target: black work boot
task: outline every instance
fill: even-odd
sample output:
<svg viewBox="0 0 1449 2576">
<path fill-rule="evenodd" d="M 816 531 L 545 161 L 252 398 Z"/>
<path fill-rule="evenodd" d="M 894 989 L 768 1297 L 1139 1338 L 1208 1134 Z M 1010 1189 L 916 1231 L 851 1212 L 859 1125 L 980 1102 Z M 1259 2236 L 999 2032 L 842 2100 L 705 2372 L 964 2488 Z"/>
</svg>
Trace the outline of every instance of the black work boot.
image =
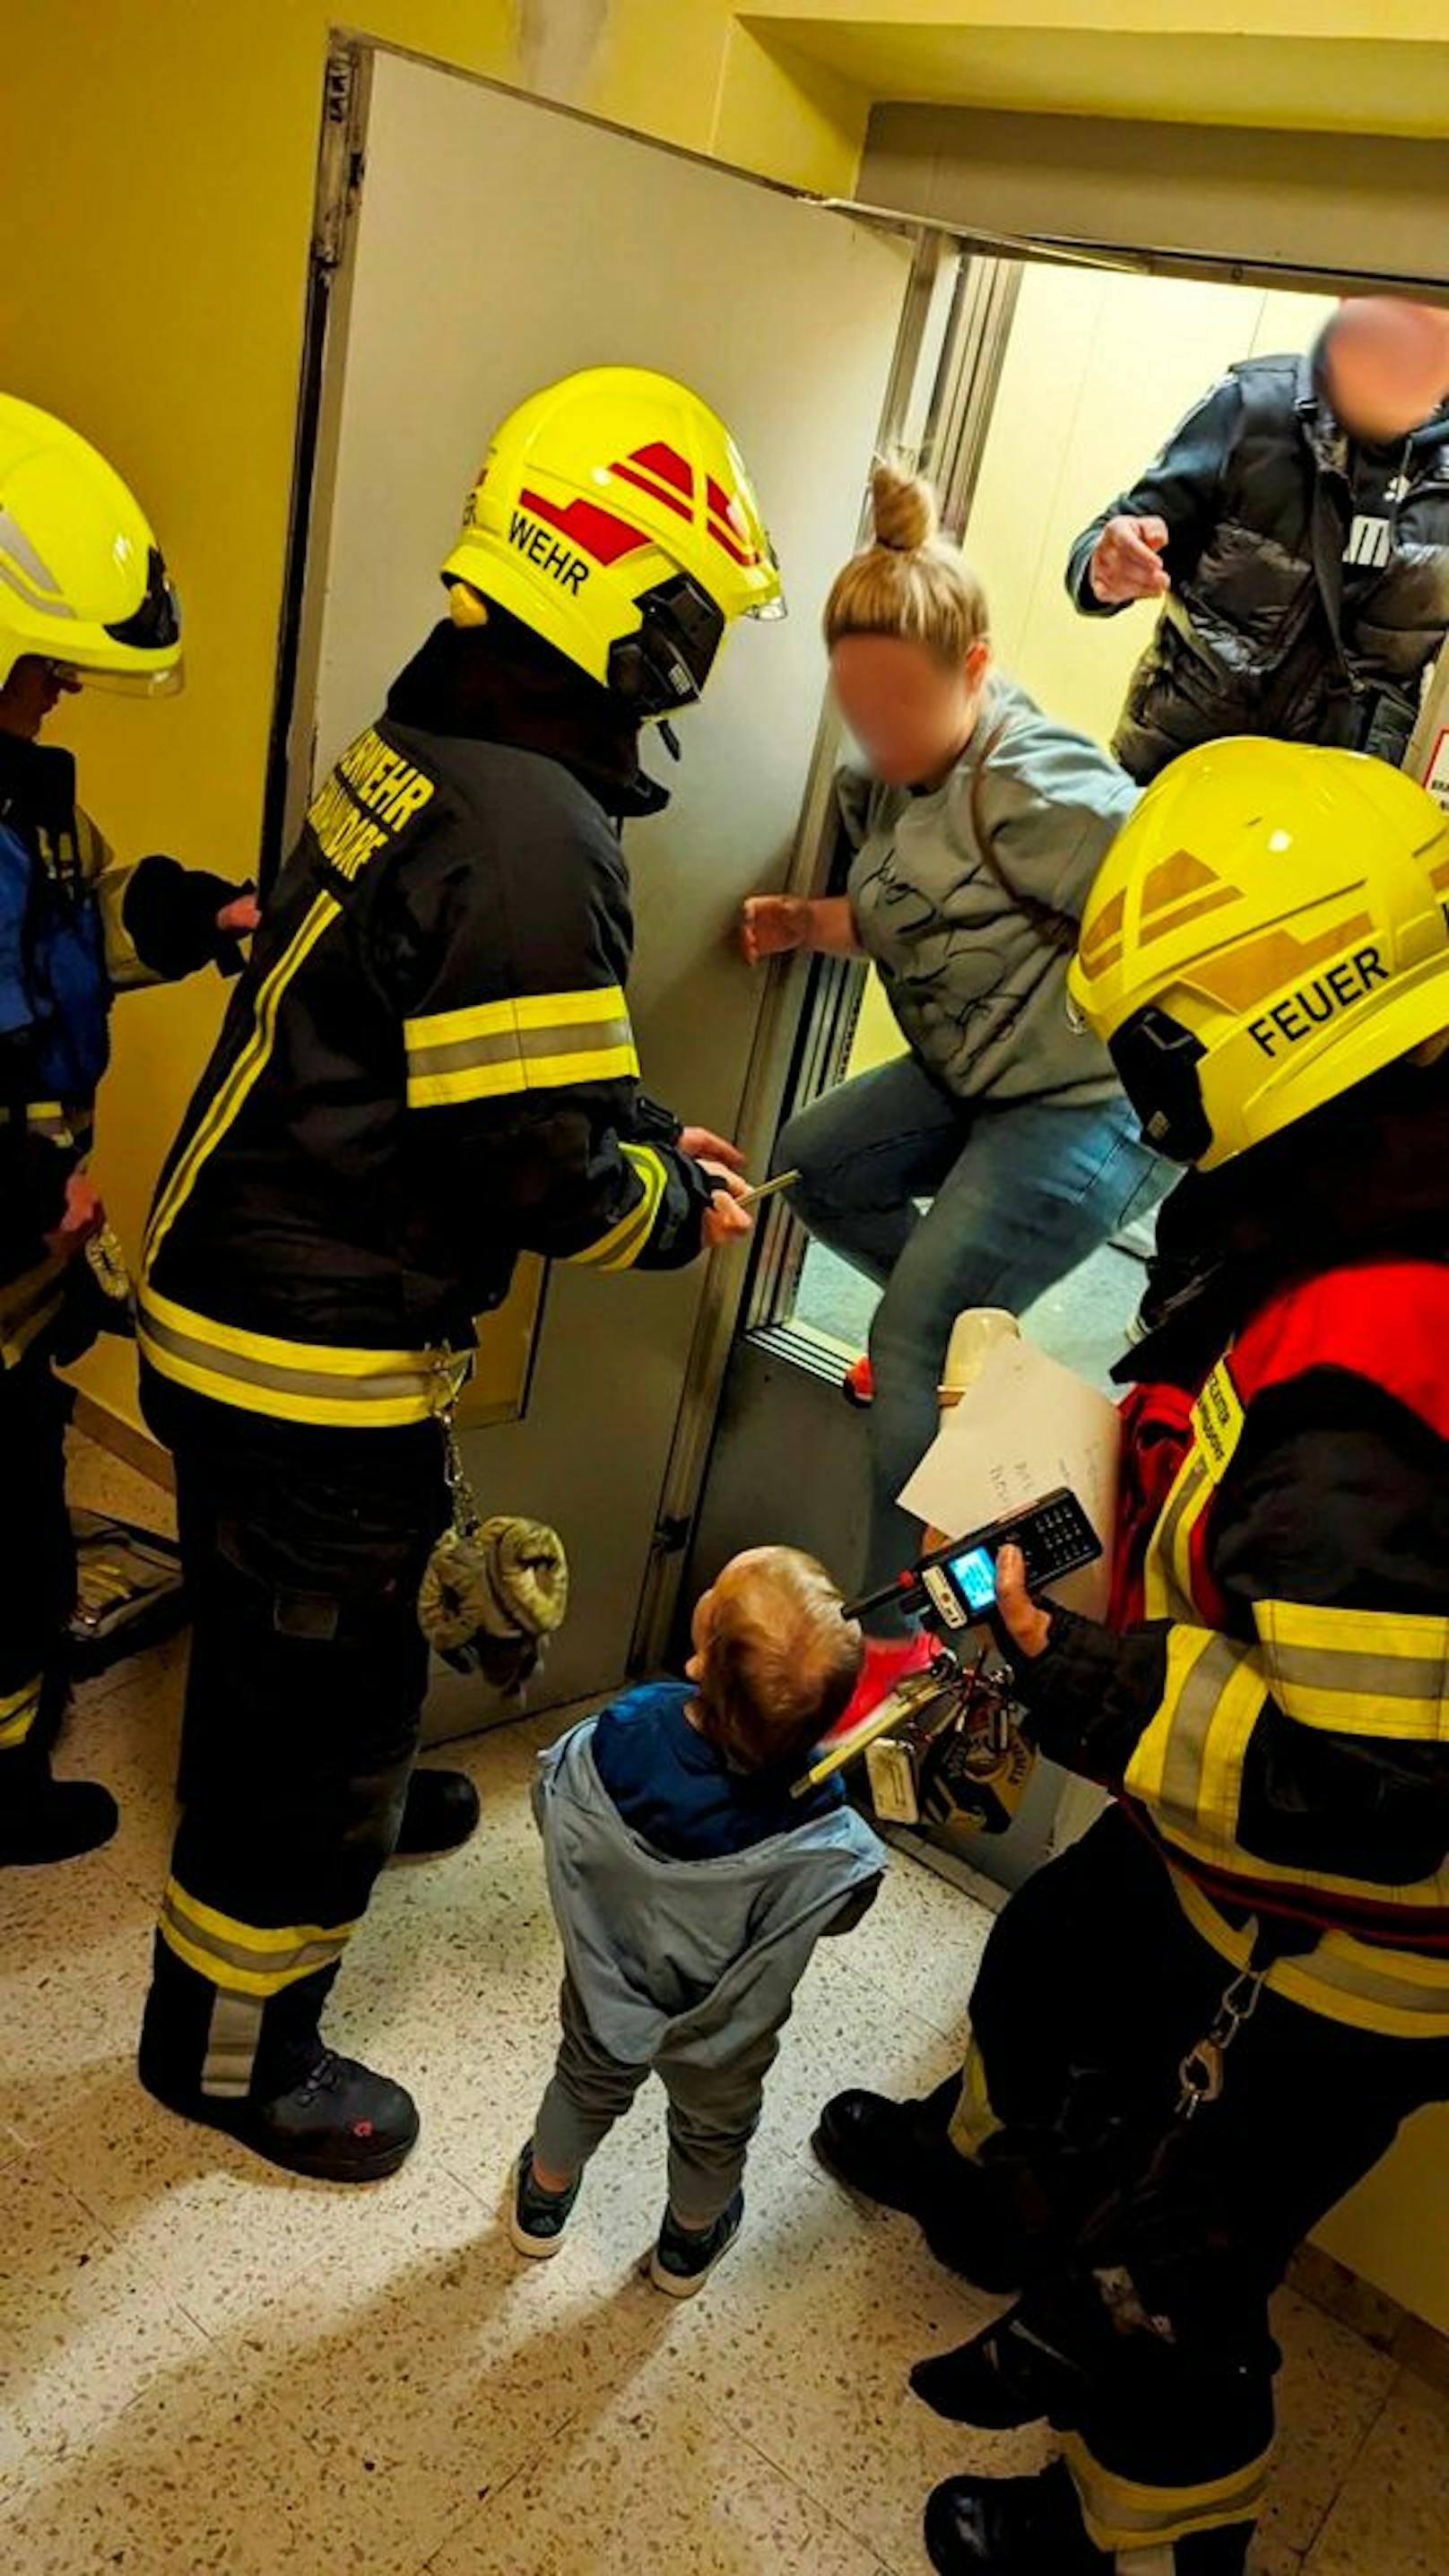
<svg viewBox="0 0 1449 2576">
<path fill-rule="evenodd" d="M 1039 2476 L 998 2479 L 964 2477 L 948 2480 L 934 2490 L 927 2503 L 924 2526 L 926 2549 L 938 2576 L 1098 2576 L 1112 2567 L 1112 2558 L 1095 2547 L 1086 2534 L 1072 2480 L 1064 2465 L 1058 2462 Z"/>
<path fill-rule="evenodd" d="M 0 1767 L 0 1865 L 42 1865 L 72 1859 L 105 1845 L 115 1834 L 120 1817 L 112 1793 L 94 1782 L 52 1779 L 47 1755 L 27 1743 L 17 1752 L 5 1754 Z"/>
<path fill-rule="evenodd" d="M 182 2116 L 224 2132 L 283 2170 L 307 2177 L 342 2183 L 364 2183 L 388 2177 L 402 2165 L 418 2137 L 420 2124 L 416 2106 L 404 2088 L 319 2044 L 315 2062 L 290 2088 L 269 2097 L 234 2100 L 173 2092 L 149 2070 L 143 2050 L 140 2079 L 156 2100 Z"/>
<path fill-rule="evenodd" d="M 959 2094 L 959 2079 L 953 2078 L 925 2100 L 899 2103 L 863 2090 L 848 2090 L 827 2102 L 811 2142 L 817 2158 L 835 2179 L 881 2204 L 916 2218 L 936 2259 L 988 2294 L 1008 2294 L 1021 2288 L 1030 2268 L 1030 2241 L 1013 2212 L 1002 2181 L 952 2148 L 947 2131 Z"/>
<path fill-rule="evenodd" d="M 446 1854 L 466 1843 L 479 1823 L 482 1806 L 473 1781 L 460 1770 L 417 1768 L 410 1775 L 395 1856 L 419 1857 Z"/>
<path fill-rule="evenodd" d="M 1078 2364 L 1023 2322 L 1020 2310 L 1016 2310 L 950 2353 L 932 2356 L 911 2368 L 910 2383 L 915 2394 L 945 2419 L 984 2430 L 1016 2429 L 1048 2418 L 1061 2429 L 1075 2425 L 1090 2382 Z"/>
</svg>

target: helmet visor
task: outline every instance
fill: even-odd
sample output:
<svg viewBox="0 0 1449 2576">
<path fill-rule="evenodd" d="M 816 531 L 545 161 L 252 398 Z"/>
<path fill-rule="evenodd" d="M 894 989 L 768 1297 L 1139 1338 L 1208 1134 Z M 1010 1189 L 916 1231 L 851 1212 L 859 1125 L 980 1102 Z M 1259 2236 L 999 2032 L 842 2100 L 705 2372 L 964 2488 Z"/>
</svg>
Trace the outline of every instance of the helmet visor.
<svg viewBox="0 0 1449 2576">
<path fill-rule="evenodd" d="M 71 665 L 87 690 L 96 689 L 107 693 L 154 699 L 177 695 L 184 687 L 184 661 L 179 652 L 170 664 L 157 670 L 119 670 L 111 668 L 91 668 L 82 663 Z"/>
</svg>

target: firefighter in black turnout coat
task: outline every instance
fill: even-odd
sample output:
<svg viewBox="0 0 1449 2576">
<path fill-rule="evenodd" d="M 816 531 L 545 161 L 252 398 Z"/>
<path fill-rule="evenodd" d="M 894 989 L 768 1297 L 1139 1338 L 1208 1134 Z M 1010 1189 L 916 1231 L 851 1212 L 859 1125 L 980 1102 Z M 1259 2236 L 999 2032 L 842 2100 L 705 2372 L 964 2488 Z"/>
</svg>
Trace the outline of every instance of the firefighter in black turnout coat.
<svg viewBox="0 0 1449 2576">
<path fill-rule="evenodd" d="M 325 782 L 269 902 L 254 959 L 160 1180 L 146 1248 L 141 1331 L 147 1418 L 175 1452 L 181 1535 L 195 1604 L 182 1817 L 162 1906 L 139 2062 L 152 2093 L 290 2169 L 350 2182 L 394 2171 L 417 2137 L 417 2110 L 401 2087 L 323 2046 L 318 2016 L 377 1873 L 396 1845 L 435 1850 L 466 1836 L 477 1808 L 461 1775 L 412 1771 L 427 1670 L 417 1590 L 446 1513 L 442 1424 L 478 1314 L 501 1302 L 522 1249 L 611 1271 L 677 1267 L 748 1226 L 721 1140 L 681 1126 L 642 1095 L 626 997 L 632 919 L 618 824 L 665 801 L 638 768 L 638 727 L 697 699 L 732 618 L 779 611 L 780 578 L 743 462 L 715 414 L 679 384 L 636 369 L 594 369 L 536 395 L 498 431 L 445 574 L 451 609 Z"/>
</svg>

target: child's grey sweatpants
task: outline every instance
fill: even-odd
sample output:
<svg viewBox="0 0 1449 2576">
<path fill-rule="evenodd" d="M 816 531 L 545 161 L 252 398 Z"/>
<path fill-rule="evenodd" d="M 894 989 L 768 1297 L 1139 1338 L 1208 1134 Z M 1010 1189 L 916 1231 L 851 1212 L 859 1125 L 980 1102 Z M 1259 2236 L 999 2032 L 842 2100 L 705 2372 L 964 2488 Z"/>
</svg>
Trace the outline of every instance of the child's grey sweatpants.
<svg viewBox="0 0 1449 2576">
<path fill-rule="evenodd" d="M 764 2079 L 779 2049 L 778 2027 L 758 2036 L 725 2065 L 704 2067 L 671 2059 L 666 2051 L 649 2064 L 624 2064 L 604 2050 L 590 2027 L 572 1979 L 566 1973 L 561 1996 L 562 2036 L 554 2074 L 539 2110 L 533 2136 L 534 2160 L 553 2174 L 577 2174 L 653 2072 L 659 2076 L 668 2095 L 668 2196 L 675 2219 L 686 2228 L 703 2229 L 722 2213 L 738 2188 L 760 2113 Z"/>
</svg>

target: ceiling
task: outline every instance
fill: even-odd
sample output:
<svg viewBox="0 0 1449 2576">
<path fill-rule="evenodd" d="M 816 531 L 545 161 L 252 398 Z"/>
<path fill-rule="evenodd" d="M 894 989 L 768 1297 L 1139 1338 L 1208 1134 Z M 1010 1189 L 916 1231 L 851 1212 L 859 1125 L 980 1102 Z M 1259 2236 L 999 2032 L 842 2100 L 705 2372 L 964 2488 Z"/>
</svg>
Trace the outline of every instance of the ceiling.
<svg viewBox="0 0 1449 2576">
<path fill-rule="evenodd" d="M 739 13 L 769 50 L 829 69 L 877 101 L 945 103 L 1011 111 L 1420 137 L 1449 137 L 1449 38 L 1328 32 L 1335 20 L 1344 27 L 1428 23 L 1427 8 L 1408 13 L 1390 0 L 1376 10 L 1324 0 L 1310 10 L 1259 5 L 1253 23 L 1274 32 L 1239 33 L 1211 22 L 1230 13 L 1206 0 L 1187 8 L 1156 0 L 1150 11 L 1104 0 L 1072 8 L 1069 0 L 1019 10 L 1011 24 L 984 23 L 979 5 L 948 9 L 938 0 L 863 13 L 860 1 L 791 8 L 766 4 Z"/>
</svg>

